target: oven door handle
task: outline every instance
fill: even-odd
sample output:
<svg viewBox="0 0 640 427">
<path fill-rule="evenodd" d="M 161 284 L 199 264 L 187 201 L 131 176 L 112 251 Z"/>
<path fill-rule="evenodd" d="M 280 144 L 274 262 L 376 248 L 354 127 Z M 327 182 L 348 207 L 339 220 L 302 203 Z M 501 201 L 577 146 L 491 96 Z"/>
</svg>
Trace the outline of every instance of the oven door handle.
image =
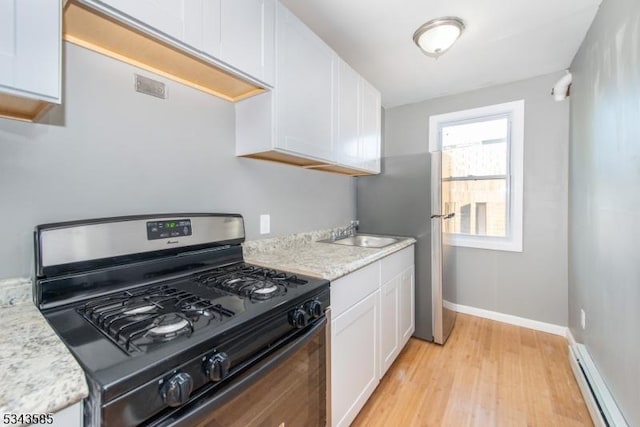
<svg viewBox="0 0 640 427">
<path fill-rule="evenodd" d="M 179 410 L 168 417 L 150 425 L 156 427 L 193 426 L 195 421 L 201 418 L 206 418 L 207 415 L 244 391 L 284 360 L 304 346 L 308 341 L 325 327 L 328 321 L 325 316 L 318 321 L 307 331 L 302 335 L 291 342 L 286 344 L 280 349 L 257 364 L 228 385 L 220 390 L 216 390 L 214 395 L 209 398 L 203 396 L 198 400 L 193 403 L 193 407 L 189 407 L 188 403 L 183 410 Z"/>
</svg>

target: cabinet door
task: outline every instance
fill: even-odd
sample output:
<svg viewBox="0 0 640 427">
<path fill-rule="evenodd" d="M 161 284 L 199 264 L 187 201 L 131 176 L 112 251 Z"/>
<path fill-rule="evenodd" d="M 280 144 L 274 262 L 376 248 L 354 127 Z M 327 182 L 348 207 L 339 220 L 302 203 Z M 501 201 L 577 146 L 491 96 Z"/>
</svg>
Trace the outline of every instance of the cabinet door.
<svg viewBox="0 0 640 427">
<path fill-rule="evenodd" d="M 83 403 L 84 402 L 80 401 L 57 412 L 53 414 L 53 423 L 48 425 L 54 427 L 81 427 L 83 424 Z"/>
<path fill-rule="evenodd" d="M 331 362 L 332 426 L 348 426 L 356 416 L 378 384 L 378 351 L 379 291 L 376 291 L 332 321 Z"/>
<path fill-rule="evenodd" d="M 399 348 L 402 348 L 412 335 L 415 329 L 415 303 L 414 266 L 411 266 L 401 274 L 399 284 L 399 337 L 400 343 Z"/>
<path fill-rule="evenodd" d="M 336 137 L 338 154 L 337 159 L 340 164 L 355 167 L 362 167 L 362 152 L 359 137 L 359 84 L 360 76 L 345 62 L 340 60 L 339 74 L 338 79 L 338 104 L 337 102 L 338 116 L 337 133 Z"/>
<path fill-rule="evenodd" d="M 61 6 L 60 1 L 44 0 L 1 0 L 0 5 L 0 90 L 9 93 L 34 97 L 53 102 L 60 102 L 60 86 Z"/>
<path fill-rule="evenodd" d="M 221 31 L 221 6 L 222 0 L 204 0 L 202 6 L 201 27 L 201 35 L 198 39 L 198 31 L 193 31 L 194 38 L 191 44 L 197 49 L 207 54 L 216 58 L 220 57 Z"/>
<path fill-rule="evenodd" d="M 369 171 L 380 173 L 381 141 L 381 99 L 380 94 L 376 89 L 363 79 L 360 80 L 360 130 L 359 134 L 360 144 L 362 152 L 363 168 Z"/>
<path fill-rule="evenodd" d="M 331 161 L 335 160 L 333 145 L 334 134 L 333 127 L 333 116 L 336 67 L 336 58 L 332 50 L 307 27 L 282 5 L 278 4 L 276 19 L 276 62 L 277 118 L 276 147 L 309 157 Z"/>
<path fill-rule="evenodd" d="M 221 24 L 220 59 L 230 65 L 245 73 L 272 85 L 274 80 L 275 0 L 221 0 Z"/>
<path fill-rule="evenodd" d="M 203 0 L 102 0 L 102 2 L 150 27 L 178 40 L 195 47 L 202 46 L 203 16 Z M 217 4 L 220 0 L 214 0 Z"/>
<path fill-rule="evenodd" d="M 396 277 L 381 287 L 381 292 L 380 297 L 381 301 L 380 316 L 380 341 L 381 367 L 380 378 L 384 375 L 395 359 L 400 352 L 399 335 L 399 329 L 400 276 Z"/>
</svg>

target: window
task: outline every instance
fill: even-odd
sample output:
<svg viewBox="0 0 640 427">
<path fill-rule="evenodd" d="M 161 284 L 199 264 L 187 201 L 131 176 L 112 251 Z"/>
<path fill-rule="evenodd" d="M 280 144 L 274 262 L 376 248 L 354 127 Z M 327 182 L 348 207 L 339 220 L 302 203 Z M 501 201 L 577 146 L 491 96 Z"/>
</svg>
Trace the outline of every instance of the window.
<svg viewBox="0 0 640 427">
<path fill-rule="evenodd" d="M 453 212 L 457 213 L 452 222 L 452 233 L 501 237 L 507 237 L 507 208 L 509 200 L 508 187 L 508 153 L 509 119 L 507 115 L 493 118 L 484 118 L 469 122 L 448 124 L 441 126 L 440 133 L 442 149 L 442 194 L 445 205 L 454 203 L 463 205 L 459 211 L 451 210 L 444 213 Z"/>
<path fill-rule="evenodd" d="M 442 199 L 443 213 L 455 212 L 455 217 L 444 224 L 445 242 L 457 246 L 514 251 L 522 251 L 522 204 L 524 101 L 513 102 L 430 117 L 430 151 L 442 151 Z"/>
</svg>

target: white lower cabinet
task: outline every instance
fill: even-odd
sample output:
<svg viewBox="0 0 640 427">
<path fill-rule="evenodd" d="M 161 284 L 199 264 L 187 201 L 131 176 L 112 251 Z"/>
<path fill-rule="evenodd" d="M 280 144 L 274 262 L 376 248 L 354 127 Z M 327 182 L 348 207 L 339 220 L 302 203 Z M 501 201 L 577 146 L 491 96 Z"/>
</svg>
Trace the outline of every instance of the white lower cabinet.
<svg viewBox="0 0 640 427">
<path fill-rule="evenodd" d="M 82 427 L 84 423 L 83 420 L 83 400 L 74 404 L 52 414 L 52 419 L 50 422 L 46 420 L 37 424 L 28 424 L 31 426 L 44 425 L 56 427 Z M 3 423 L 1 425 L 8 425 L 10 424 Z"/>
<path fill-rule="evenodd" d="M 386 372 L 400 352 L 399 341 L 399 293 L 400 289 L 398 276 L 381 287 L 381 318 L 380 337 L 381 370 L 379 374 L 380 378 Z"/>
<path fill-rule="evenodd" d="M 83 402 L 81 401 L 59 411 L 53 414 L 53 422 L 51 425 L 55 427 L 83 427 Z"/>
<path fill-rule="evenodd" d="M 415 279 L 414 266 L 410 265 L 401 275 L 399 283 L 399 308 L 398 312 L 399 328 L 399 333 L 400 347 L 404 346 L 415 331 Z"/>
<path fill-rule="evenodd" d="M 379 291 L 376 291 L 332 321 L 332 354 L 331 358 L 332 382 L 332 426 L 348 426 L 354 419 L 378 384 L 378 369 L 377 352 L 371 350 L 378 347 L 378 334 L 379 310 L 378 305 Z"/>
<path fill-rule="evenodd" d="M 331 323 L 331 426 L 348 426 L 355 418 L 375 389 L 384 374 L 396 358 L 414 331 L 414 247 L 410 246 L 331 283 L 331 305 L 334 318 Z"/>
<path fill-rule="evenodd" d="M 415 330 L 415 315 L 414 266 L 412 265 L 381 286 L 381 309 L 380 368 L 380 378 L 384 375 L 395 360 Z"/>
</svg>

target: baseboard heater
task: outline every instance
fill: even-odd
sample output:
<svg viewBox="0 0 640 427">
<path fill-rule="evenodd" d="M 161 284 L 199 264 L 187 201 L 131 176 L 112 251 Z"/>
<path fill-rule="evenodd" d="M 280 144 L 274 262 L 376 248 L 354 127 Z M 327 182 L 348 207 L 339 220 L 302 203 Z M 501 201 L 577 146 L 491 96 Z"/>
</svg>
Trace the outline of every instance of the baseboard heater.
<svg viewBox="0 0 640 427">
<path fill-rule="evenodd" d="M 605 384 L 586 348 L 583 344 L 569 345 L 569 359 L 572 369 L 593 421 L 596 427 L 628 427 L 628 425 L 623 417 L 612 396 Z"/>
</svg>

